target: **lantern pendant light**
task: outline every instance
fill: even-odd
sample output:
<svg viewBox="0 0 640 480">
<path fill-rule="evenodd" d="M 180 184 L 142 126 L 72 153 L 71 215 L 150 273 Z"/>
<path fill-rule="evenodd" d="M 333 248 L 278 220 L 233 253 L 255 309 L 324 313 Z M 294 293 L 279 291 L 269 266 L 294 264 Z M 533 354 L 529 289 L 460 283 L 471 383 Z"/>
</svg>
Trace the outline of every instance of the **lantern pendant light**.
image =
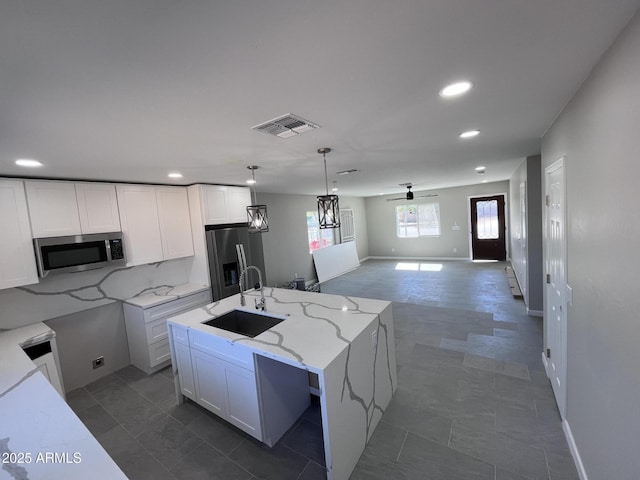
<svg viewBox="0 0 640 480">
<path fill-rule="evenodd" d="M 256 192 L 255 171 L 260 167 L 252 165 L 247 167 L 252 173 L 253 199 L 253 204 L 246 207 L 248 222 L 248 233 L 261 233 L 268 232 L 269 230 L 267 214 L 267 206 L 263 204 L 257 205 Z"/>
<path fill-rule="evenodd" d="M 318 148 L 318 153 L 323 155 L 324 165 L 325 180 L 326 194 L 317 197 L 318 209 L 319 229 L 340 228 L 339 203 L 338 196 L 334 194 L 329 195 L 328 185 L 328 181 L 326 159 L 326 154 L 332 150 L 328 147 Z"/>
</svg>

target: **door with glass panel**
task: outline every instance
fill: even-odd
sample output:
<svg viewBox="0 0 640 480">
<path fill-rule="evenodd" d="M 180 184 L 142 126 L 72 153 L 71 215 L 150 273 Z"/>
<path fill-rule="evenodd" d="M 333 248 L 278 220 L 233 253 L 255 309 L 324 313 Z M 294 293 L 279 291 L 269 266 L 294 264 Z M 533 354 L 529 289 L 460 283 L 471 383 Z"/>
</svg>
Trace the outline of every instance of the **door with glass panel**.
<svg viewBox="0 0 640 480">
<path fill-rule="evenodd" d="M 470 198 L 472 245 L 472 258 L 475 260 L 506 260 L 505 204 L 504 194 L 494 196 Z"/>
</svg>

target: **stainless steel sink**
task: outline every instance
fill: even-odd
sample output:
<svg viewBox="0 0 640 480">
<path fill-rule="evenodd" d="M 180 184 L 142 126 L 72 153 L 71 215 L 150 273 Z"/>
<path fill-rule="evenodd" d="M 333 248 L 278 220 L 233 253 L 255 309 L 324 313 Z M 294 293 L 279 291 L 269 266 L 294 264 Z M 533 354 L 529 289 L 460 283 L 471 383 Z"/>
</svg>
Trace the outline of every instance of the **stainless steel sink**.
<svg viewBox="0 0 640 480">
<path fill-rule="evenodd" d="M 283 321 L 285 319 L 265 314 L 254 313 L 248 311 L 235 309 L 228 312 L 203 323 L 203 324 L 208 325 L 228 331 L 250 337 L 254 337 L 262 333 Z"/>
</svg>

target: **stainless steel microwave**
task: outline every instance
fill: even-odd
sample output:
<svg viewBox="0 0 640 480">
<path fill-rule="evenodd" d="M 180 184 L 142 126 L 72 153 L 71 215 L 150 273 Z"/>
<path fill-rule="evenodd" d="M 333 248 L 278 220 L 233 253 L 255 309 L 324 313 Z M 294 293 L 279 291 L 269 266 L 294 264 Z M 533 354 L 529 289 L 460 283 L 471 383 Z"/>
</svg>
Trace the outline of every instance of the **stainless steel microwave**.
<svg viewBox="0 0 640 480">
<path fill-rule="evenodd" d="M 39 275 L 44 278 L 49 272 L 76 272 L 112 266 L 124 266 L 126 262 L 122 232 L 121 232 L 42 238 L 33 239 Z"/>
</svg>

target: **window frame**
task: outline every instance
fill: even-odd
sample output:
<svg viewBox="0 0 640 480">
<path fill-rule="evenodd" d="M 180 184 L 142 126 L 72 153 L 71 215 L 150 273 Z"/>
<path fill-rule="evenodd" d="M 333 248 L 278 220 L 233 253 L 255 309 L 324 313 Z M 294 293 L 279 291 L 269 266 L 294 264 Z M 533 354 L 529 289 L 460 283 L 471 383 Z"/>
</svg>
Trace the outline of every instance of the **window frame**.
<svg viewBox="0 0 640 480">
<path fill-rule="evenodd" d="M 317 211 L 306 211 L 307 229 L 307 235 L 309 254 L 312 254 L 314 251 L 331 246 L 336 244 L 334 229 L 319 229 L 319 219 Z M 309 218 L 311 217 L 315 220 L 315 225 L 310 225 Z M 314 228 L 318 234 L 313 234 L 317 239 L 312 238 L 312 232 Z M 313 242 L 317 242 L 317 247 L 313 248 L 312 244 Z"/>
<path fill-rule="evenodd" d="M 397 238 L 441 237 L 442 231 L 439 202 L 429 202 L 427 203 L 417 203 L 397 205 L 395 209 L 395 225 Z M 437 225 L 434 226 L 434 221 L 431 222 L 431 228 L 437 228 L 437 233 L 424 233 L 420 226 L 426 222 L 421 222 L 420 215 L 421 217 L 420 211 L 423 210 L 423 216 L 426 208 L 432 208 L 437 220 Z M 404 222 L 400 223 L 401 210 L 405 210 L 405 215 L 412 213 L 406 211 L 412 208 L 415 208 L 415 222 L 410 222 L 415 224 L 415 229 L 417 233 L 414 235 L 407 235 L 410 223 L 406 220 L 406 216 Z M 401 235 L 402 230 L 404 230 L 405 235 Z M 426 230 L 428 227 L 422 227 Z"/>
</svg>

